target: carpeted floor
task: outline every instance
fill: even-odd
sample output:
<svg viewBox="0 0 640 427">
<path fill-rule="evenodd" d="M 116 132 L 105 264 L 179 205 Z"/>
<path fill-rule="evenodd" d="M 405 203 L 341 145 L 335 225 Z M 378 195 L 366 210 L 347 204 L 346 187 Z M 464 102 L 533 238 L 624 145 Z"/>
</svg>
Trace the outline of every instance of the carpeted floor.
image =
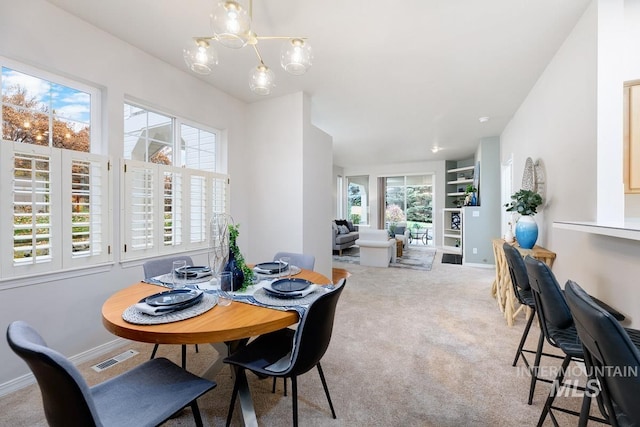
<svg viewBox="0 0 640 427">
<path fill-rule="evenodd" d="M 428 273 L 410 269 L 376 268 L 337 262 L 333 266 L 347 269 L 351 274 L 337 307 L 331 344 L 321 361 L 338 418 L 333 420 L 316 370 L 300 376 L 298 381 L 300 425 L 307 427 L 397 426 L 420 427 L 480 427 L 535 426 L 550 388 L 550 384 L 538 383 L 532 405 L 527 404 L 529 377 L 520 361 L 518 368 L 511 365 L 525 322 L 524 316 L 517 317 L 514 327 L 508 327 L 490 292 L 495 270 L 436 263 Z M 46 426 L 38 386 L 33 385 L 0 398 L 0 426 L 23 427 Z M 283 396 L 283 381 L 278 381 L 277 393 L 271 394 L 272 382 L 249 374 L 248 378 L 260 426 L 291 426 L 291 398 Z M 128 343 L 124 347 L 78 367 L 90 385 L 97 383 L 148 359 L 153 345 L 141 343 Z M 223 426 L 233 386 L 229 371 L 225 368 L 215 378 L 219 386 L 198 400 L 205 426 Z M 201 344 L 199 354 L 188 345 L 188 370 L 201 374 L 217 355 L 211 346 Z M 100 373 L 94 372 L 90 367 L 130 348 L 136 349 L 139 354 Z M 185 410 L 180 416 L 163 424 L 168 427 L 194 425 L 190 410 Z M 161 345 L 158 354 L 180 362 L 180 345 Z M 558 405 L 579 408 L 582 400 L 580 396 L 560 397 Z M 557 412 L 559 426 L 576 426 L 577 418 Z M 527 347 L 534 348 L 540 331 L 536 322 L 530 332 Z M 541 366 L 552 368 L 559 366 L 559 361 L 544 357 Z M 232 425 L 240 425 L 237 409 Z M 544 426 L 552 426 L 548 418 Z M 594 399 L 593 413 L 597 413 Z"/>
<path fill-rule="evenodd" d="M 414 245 L 407 245 L 405 248 L 401 257 L 397 257 L 396 263 L 391 263 L 389 267 L 393 268 L 408 269 L 427 271 L 431 271 L 437 250 L 433 247 Z M 336 250 L 333 256 L 333 261 L 345 263 L 356 264 L 360 264 L 360 248 L 357 246 L 353 246 L 342 251 L 342 255 L 338 255 Z"/>
</svg>

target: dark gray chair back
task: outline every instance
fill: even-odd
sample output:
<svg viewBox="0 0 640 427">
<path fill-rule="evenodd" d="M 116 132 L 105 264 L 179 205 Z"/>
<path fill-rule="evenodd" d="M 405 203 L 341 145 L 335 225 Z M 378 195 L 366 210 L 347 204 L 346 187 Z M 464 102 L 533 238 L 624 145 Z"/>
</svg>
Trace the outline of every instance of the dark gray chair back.
<svg viewBox="0 0 640 427">
<path fill-rule="evenodd" d="M 346 279 L 342 278 L 336 286 L 336 289 L 321 296 L 313 302 L 303 316 L 298 327 L 295 337 L 294 351 L 292 357 L 292 364 L 286 374 L 297 376 L 302 375 L 317 365 L 324 355 L 330 343 L 334 321 L 336 307 L 337 303 L 346 283 Z"/>
<path fill-rule="evenodd" d="M 529 279 L 523 257 L 517 249 L 508 243 L 504 243 L 503 248 L 508 267 L 509 272 L 515 294 L 518 300 L 522 304 L 527 304 L 524 300 L 521 294 L 521 291 L 526 291 L 530 290 Z"/>
<path fill-rule="evenodd" d="M 49 426 L 92 426 L 101 425 L 98 419 L 97 412 L 92 400 L 89 387 L 75 366 L 65 357 L 59 353 L 49 348 L 39 334 L 25 322 L 17 321 L 10 324 L 7 330 L 7 340 L 12 350 L 25 361 L 35 376 L 41 391 L 45 415 Z"/>
<path fill-rule="evenodd" d="M 169 273 L 171 272 L 172 266 L 173 261 L 185 260 L 188 267 L 194 265 L 191 257 L 189 256 L 181 255 L 177 256 L 147 261 L 143 264 L 144 278 L 147 279 Z"/>
<path fill-rule="evenodd" d="M 597 304 L 593 300 L 579 285 L 572 281 L 568 281 L 565 287 L 566 299 L 574 319 L 576 328 L 585 350 L 585 362 L 591 373 L 595 375 L 601 385 L 604 401 L 608 411 L 615 415 L 615 419 L 610 419 L 612 425 L 640 425 L 640 405 L 638 405 L 638 396 L 640 396 L 640 353 L 625 330 L 613 316 Z"/>
<path fill-rule="evenodd" d="M 573 319 L 564 297 L 563 293 L 552 271 L 545 263 L 528 255 L 524 258 L 530 284 L 536 303 L 537 312 L 541 321 L 542 326 L 545 330 L 545 335 L 549 338 L 548 327 L 551 326 L 557 329 L 566 329 L 573 326 Z"/>
<path fill-rule="evenodd" d="M 306 254 L 299 253 L 283 252 L 277 252 L 274 256 L 273 260 L 276 261 L 283 257 L 290 257 L 291 263 L 292 264 L 303 269 L 309 270 L 313 270 L 315 265 L 315 256 Z"/>
</svg>

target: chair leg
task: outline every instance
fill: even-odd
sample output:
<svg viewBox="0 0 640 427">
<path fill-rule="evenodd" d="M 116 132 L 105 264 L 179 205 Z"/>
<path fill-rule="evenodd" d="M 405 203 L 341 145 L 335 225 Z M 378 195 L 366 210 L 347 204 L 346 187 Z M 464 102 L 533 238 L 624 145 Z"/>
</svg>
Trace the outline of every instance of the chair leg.
<svg viewBox="0 0 640 427">
<path fill-rule="evenodd" d="M 186 352 L 187 348 L 186 345 L 182 345 L 181 347 L 182 361 L 182 368 L 186 370 L 186 358 L 187 360 Z"/>
<path fill-rule="evenodd" d="M 535 389 L 538 373 L 540 361 L 542 353 L 542 350 L 544 342 L 544 335 L 541 329 L 538 344 L 532 371 L 532 375 L 528 400 L 528 404 L 531 405 Z"/>
<path fill-rule="evenodd" d="M 522 351 L 534 318 L 535 316 L 535 309 L 531 314 L 528 320 L 522 335 L 512 366 L 516 366 L 519 358 L 522 353 Z"/>
<path fill-rule="evenodd" d="M 273 377 L 272 393 L 275 393 L 276 389 L 276 385 L 277 377 Z M 287 377 L 283 378 L 284 384 L 284 395 L 286 398 L 287 394 L 287 383 L 286 378 Z"/>
<path fill-rule="evenodd" d="M 293 425 L 294 427 L 298 427 L 298 413 L 297 390 L 297 379 L 296 375 L 291 377 L 292 385 L 292 407 Z"/>
<path fill-rule="evenodd" d="M 159 346 L 158 344 L 155 344 L 151 354 L 150 359 L 154 359 Z"/>
<path fill-rule="evenodd" d="M 203 427 L 203 425 L 200 411 L 196 400 L 194 400 L 190 405 L 191 407 L 195 422 L 197 427 Z"/>
<path fill-rule="evenodd" d="M 546 400 L 543 410 L 541 414 L 538 422 L 537 427 L 541 427 L 545 420 L 547 415 L 550 411 L 554 400 L 557 393 L 562 386 L 564 381 L 564 375 L 568 366 L 572 359 L 568 354 L 564 359 L 561 366 L 560 370 L 556 378 L 553 383 L 552 387 Z"/>
<path fill-rule="evenodd" d="M 232 395 L 228 412 L 226 423 L 226 427 L 229 427 L 230 425 L 234 410 L 236 398 L 237 398 L 239 386 L 238 383 L 237 376 L 236 374 L 236 379 L 234 382 L 234 387 L 232 393 Z"/>
<path fill-rule="evenodd" d="M 195 349 L 196 353 L 200 353 L 199 352 L 198 344 L 195 344 Z"/>
<path fill-rule="evenodd" d="M 337 418 L 330 396 L 327 384 L 320 363 L 319 364 L 318 362 L 317 367 L 321 380 L 327 399 L 332 413 L 333 418 L 335 419 Z"/>
</svg>

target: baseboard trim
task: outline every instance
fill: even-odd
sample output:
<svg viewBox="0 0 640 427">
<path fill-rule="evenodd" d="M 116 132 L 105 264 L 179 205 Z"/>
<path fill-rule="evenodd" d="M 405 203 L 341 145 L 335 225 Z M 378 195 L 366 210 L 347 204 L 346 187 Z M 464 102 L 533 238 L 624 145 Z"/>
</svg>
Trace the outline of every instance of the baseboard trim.
<svg viewBox="0 0 640 427">
<path fill-rule="evenodd" d="M 69 358 L 72 363 L 76 366 L 104 355 L 129 344 L 131 341 L 121 338 L 119 338 L 114 340 L 93 348 Z M 32 373 L 28 373 L 4 383 L 0 385 L 0 397 L 2 397 L 34 384 L 36 381 Z"/>
<path fill-rule="evenodd" d="M 472 263 L 465 263 L 463 258 L 463 265 L 465 266 L 482 268 L 491 269 L 495 269 L 495 265 L 494 264 L 490 264 Z"/>
</svg>

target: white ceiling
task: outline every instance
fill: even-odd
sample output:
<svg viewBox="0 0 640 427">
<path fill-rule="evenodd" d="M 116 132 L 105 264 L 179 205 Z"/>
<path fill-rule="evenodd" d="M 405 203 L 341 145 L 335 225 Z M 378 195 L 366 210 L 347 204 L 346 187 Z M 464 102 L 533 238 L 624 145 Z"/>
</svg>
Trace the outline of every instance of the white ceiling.
<svg viewBox="0 0 640 427">
<path fill-rule="evenodd" d="M 259 47 L 265 62 L 276 73 L 276 86 L 271 97 L 302 91 L 311 95 L 312 122 L 334 138 L 334 163 L 342 166 L 467 158 L 474 154 L 479 138 L 499 135 L 591 0 L 408 0 L 395 2 L 388 0 L 254 0 L 253 27 L 259 36 L 280 35 L 307 36 L 314 50 L 314 64 L 304 76 L 289 76 L 279 65 L 280 41 L 260 41 Z M 209 0 L 48 0 L 65 10 L 177 67 L 186 68 L 182 58 L 182 50 L 194 36 L 210 35 L 209 18 L 214 2 Z M 218 47 L 220 62 L 212 75 L 200 77 L 205 81 L 239 99 L 249 102 L 265 99 L 251 93 L 248 87 L 249 70 L 258 63 L 251 47 L 235 50 Z M 436 144 L 443 150 L 434 154 L 430 149 Z M 480 123 L 479 117 L 490 116 L 489 122 Z"/>
</svg>

